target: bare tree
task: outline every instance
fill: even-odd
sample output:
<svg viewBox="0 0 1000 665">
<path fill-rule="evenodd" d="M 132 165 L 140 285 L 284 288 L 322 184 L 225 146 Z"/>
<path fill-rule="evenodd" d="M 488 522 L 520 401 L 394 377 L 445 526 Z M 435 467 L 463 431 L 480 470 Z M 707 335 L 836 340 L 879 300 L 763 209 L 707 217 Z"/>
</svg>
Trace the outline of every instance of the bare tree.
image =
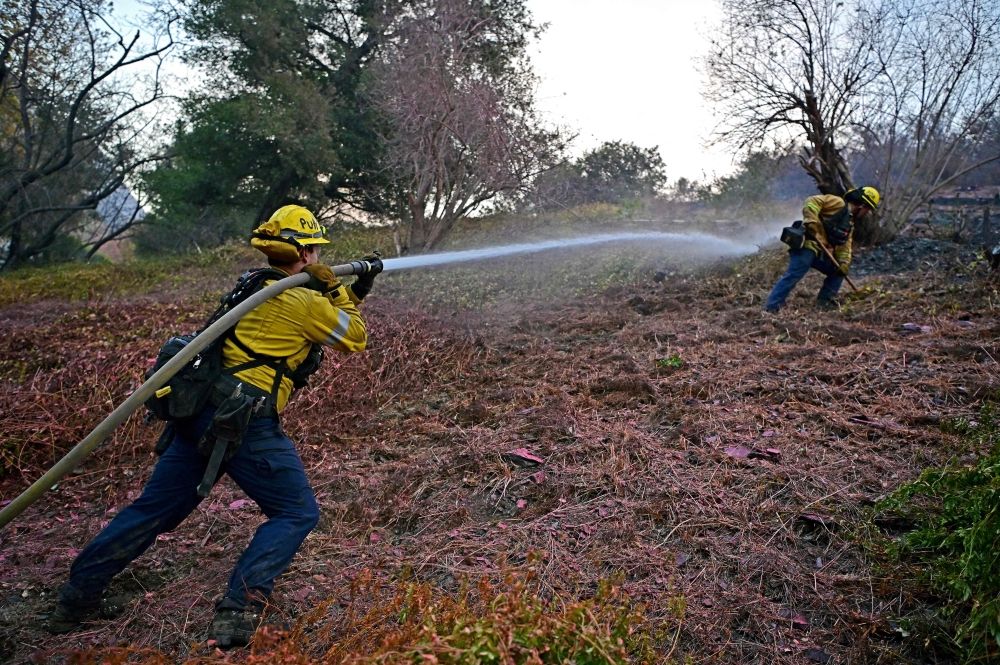
<svg viewBox="0 0 1000 665">
<path fill-rule="evenodd" d="M 160 66 L 173 44 L 170 18 L 165 19 L 165 30 L 148 48 L 140 49 L 140 33 L 127 37 L 117 32 L 106 19 L 111 7 L 103 0 L 30 0 L 2 18 L 0 41 L 0 182 L 0 269 L 8 269 L 45 255 L 61 242 L 76 243 L 89 250 L 126 231 L 131 224 L 124 224 L 88 240 L 84 234 L 89 212 L 138 172 L 162 157 L 148 147 L 156 103 L 166 97 L 160 81 Z"/>
<path fill-rule="evenodd" d="M 871 99 L 859 121 L 864 134 L 868 151 L 875 157 L 886 200 L 881 236 L 892 237 L 914 212 L 937 192 L 971 171 L 1000 158 L 995 146 L 990 144 L 992 126 L 996 123 L 1000 91 L 1000 5 L 982 0 L 896 0 L 893 13 L 886 13 L 886 37 L 876 49 L 885 75 L 873 82 Z"/>
<path fill-rule="evenodd" d="M 802 140 L 806 143 L 801 163 L 822 193 L 841 194 L 854 185 L 842 147 L 849 136 L 859 97 L 880 73 L 881 67 L 872 47 L 878 24 L 860 20 L 844 2 L 825 0 L 723 0 L 724 24 L 705 63 L 711 84 L 706 96 L 719 105 L 720 114 L 727 119 L 719 137 L 745 151 L 769 141 Z"/>
<path fill-rule="evenodd" d="M 440 242 L 460 218 L 498 195 L 524 187 L 535 175 L 553 163 L 561 147 L 559 134 L 542 128 L 533 104 L 534 79 L 524 52 L 527 37 L 534 29 L 520 0 L 493 3 L 458 0 L 437 0 L 416 6 L 402 18 L 394 39 L 387 46 L 370 95 L 385 119 L 385 163 L 394 185 L 389 196 L 395 219 L 397 251 L 429 250 Z"/>
<path fill-rule="evenodd" d="M 1000 56 L 997 39 L 999 5 L 982 0 L 724 0 L 725 23 L 706 64 L 711 79 L 710 98 L 717 102 L 726 120 L 720 136 L 743 150 L 764 142 L 802 141 L 805 146 L 801 164 L 823 193 L 840 194 L 855 185 L 848 162 L 849 153 L 864 156 L 886 203 L 879 218 L 870 215 L 857 229 L 856 240 L 873 243 L 891 237 L 934 192 L 981 165 L 1000 158 L 978 152 L 997 109 L 1000 86 Z"/>
</svg>

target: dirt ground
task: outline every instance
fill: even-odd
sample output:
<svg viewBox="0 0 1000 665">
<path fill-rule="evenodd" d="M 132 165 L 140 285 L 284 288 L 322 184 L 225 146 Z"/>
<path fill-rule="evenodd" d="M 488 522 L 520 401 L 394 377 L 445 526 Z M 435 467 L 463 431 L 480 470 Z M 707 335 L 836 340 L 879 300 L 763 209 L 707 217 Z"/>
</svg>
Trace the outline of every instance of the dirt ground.
<svg viewBox="0 0 1000 665">
<path fill-rule="evenodd" d="M 448 593 L 466 579 L 531 568 L 541 595 L 587 598 L 602 580 L 616 579 L 632 599 L 645 605 L 646 630 L 657 636 L 665 658 L 703 663 L 949 663 L 900 622 L 932 611 L 934 599 L 881 556 L 876 545 L 899 526 L 872 514 L 873 503 L 926 468 L 975 455 L 941 426 L 956 417 L 974 417 L 982 402 L 1000 397 L 1000 284 L 967 247 L 925 239 L 905 239 L 896 245 L 860 254 L 854 270 L 861 293 L 846 297 L 840 311 L 819 311 L 811 303 L 822 278 L 809 274 L 778 316 L 761 312 L 761 300 L 783 268 L 782 252 L 768 249 L 746 261 L 691 272 L 663 266 L 660 275 L 562 300 L 506 299 L 481 308 L 426 303 L 391 281 L 365 305 L 373 340 L 366 355 L 334 359 L 287 411 L 286 429 L 298 444 L 324 513 L 320 523 L 277 586 L 271 621 L 291 623 L 325 600 L 330 613 L 344 610 L 352 581 L 363 575 L 388 588 L 405 576 L 428 581 Z M 177 661 L 213 653 L 202 641 L 229 570 L 261 519 L 253 505 L 226 479 L 177 531 L 165 535 L 116 581 L 113 589 L 123 613 L 68 636 L 50 637 L 40 626 L 76 552 L 140 489 L 151 462 L 156 429 L 135 416 L 85 464 L 0 534 L 0 661 L 46 663 L 76 651 L 111 645 L 155 648 Z M 141 369 L 167 331 L 199 321 L 180 296 L 175 303 L 151 299 L 21 304 L 0 311 L 0 401 L 4 465 L 15 470 L 0 477 L 0 494 L 7 501 L 78 440 L 137 385 Z"/>
</svg>

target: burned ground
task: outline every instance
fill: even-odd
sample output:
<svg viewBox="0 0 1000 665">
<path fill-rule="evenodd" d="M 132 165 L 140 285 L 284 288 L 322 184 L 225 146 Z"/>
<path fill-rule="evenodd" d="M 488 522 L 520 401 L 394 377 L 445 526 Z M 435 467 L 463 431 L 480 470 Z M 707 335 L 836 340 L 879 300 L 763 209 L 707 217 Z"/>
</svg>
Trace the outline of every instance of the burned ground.
<svg viewBox="0 0 1000 665">
<path fill-rule="evenodd" d="M 649 269 L 627 285 L 596 283 L 558 300 L 530 297 L 531 287 L 510 276 L 516 264 L 486 280 L 489 297 L 453 295 L 464 278 L 441 272 L 432 288 L 388 279 L 366 307 L 372 339 L 366 355 L 334 358 L 288 410 L 285 426 L 299 447 L 323 510 L 322 520 L 276 588 L 272 620 L 292 623 L 321 606 L 310 621 L 327 629 L 308 648 L 316 655 L 344 643 L 362 653 L 370 646 L 341 619 L 353 603 L 371 603 L 404 578 L 430 582 L 443 593 L 454 593 L 465 580 L 529 569 L 538 595 L 562 598 L 590 597 L 603 580 L 614 580 L 644 610 L 645 626 L 665 658 L 732 663 L 880 663 L 949 662 L 899 627 L 900 618 L 929 615 L 935 599 L 880 553 L 880 544 L 900 525 L 871 513 L 874 502 L 925 468 L 976 454 L 942 425 L 999 396 L 1000 321 L 996 278 L 948 243 L 940 243 L 927 261 L 899 261 L 905 250 L 875 250 L 857 259 L 861 291 L 833 313 L 811 307 L 819 276 L 809 275 L 779 316 L 761 313 L 761 299 L 783 266 L 777 249 L 736 264 L 681 271 L 655 282 Z M 0 657 L 17 663 L 113 644 L 157 649 L 174 660 L 213 654 L 201 641 L 230 567 L 262 517 L 227 479 L 178 530 L 164 536 L 114 584 L 128 611 L 68 637 L 50 637 L 40 624 L 75 553 L 142 485 L 157 432 L 136 415 L 85 464 L 0 534 Z M 137 385 L 143 367 L 165 334 L 196 326 L 206 307 L 199 298 L 127 298 L 7 306 L 0 314 L 3 497 L 10 498 L 76 442 Z M 375 592 L 370 599 L 349 597 L 359 577 Z"/>
</svg>

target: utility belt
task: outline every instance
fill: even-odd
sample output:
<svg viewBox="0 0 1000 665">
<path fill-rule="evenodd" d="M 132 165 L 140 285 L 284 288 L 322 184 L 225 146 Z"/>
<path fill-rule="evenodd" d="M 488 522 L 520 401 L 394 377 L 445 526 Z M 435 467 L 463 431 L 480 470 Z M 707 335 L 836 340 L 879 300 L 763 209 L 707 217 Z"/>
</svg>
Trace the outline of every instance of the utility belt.
<svg viewBox="0 0 1000 665">
<path fill-rule="evenodd" d="M 208 458 L 208 465 L 197 489 L 199 496 L 207 497 L 218 476 L 222 463 L 230 459 L 242 444 L 244 436 L 251 420 L 262 418 L 278 418 L 276 395 L 228 374 L 217 376 L 206 398 L 206 406 L 214 407 L 214 414 L 206 430 L 197 443 L 198 451 Z M 168 421 L 156 445 L 156 454 L 162 454 L 174 439 L 176 421 Z"/>
<path fill-rule="evenodd" d="M 218 377 L 214 383 L 208 397 L 208 404 L 214 407 L 219 407 L 232 396 L 237 387 L 241 385 L 241 394 L 245 399 L 250 401 L 251 419 L 258 418 L 278 418 L 276 397 L 267 391 L 247 382 L 243 381 L 232 375 L 226 374 Z"/>
<path fill-rule="evenodd" d="M 218 476 L 222 463 L 229 460 L 241 446 L 251 418 L 277 418 L 276 391 L 269 393 L 232 375 L 224 374 L 217 378 L 208 397 L 208 403 L 216 407 L 212 420 L 198 443 L 198 451 L 209 458 L 202 480 L 197 489 L 199 496 L 207 497 Z"/>
</svg>

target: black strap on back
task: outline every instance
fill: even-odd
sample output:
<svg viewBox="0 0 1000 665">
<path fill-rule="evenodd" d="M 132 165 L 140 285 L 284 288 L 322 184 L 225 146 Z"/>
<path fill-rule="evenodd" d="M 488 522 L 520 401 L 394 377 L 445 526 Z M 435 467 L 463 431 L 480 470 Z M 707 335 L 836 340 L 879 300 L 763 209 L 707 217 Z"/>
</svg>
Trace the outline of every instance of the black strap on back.
<svg viewBox="0 0 1000 665">
<path fill-rule="evenodd" d="M 238 338 L 234 327 L 227 332 L 227 338 L 251 358 L 250 361 L 224 369 L 225 373 L 232 374 L 256 367 L 263 366 L 269 367 L 276 373 L 269 396 L 272 404 L 276 406 L 279 391 L 282 379 L 290 372 L 287 360 L 292 356 L 273 356 L 257 352 L 252 349 Z"/>
<path fill-rule="evenodd" d="M 846 204 L 841 210 L 828 217 L 822 219 L 823 226 L 828 239 L 833 245 L 840 245 L 845 243 L 850 233 L 851 227 L 851 216 L 849 208 Z"/>
<path fill-rule="evenodd" d="M 263 366 L 270 367 L 276 374 L 270 391 L 269 398 L 273 407 L 277 409 L 278 395 L 282 379 L 291 371 L 287 361 L 291 356 L 274 356 L 254 351 L 236 336 L 236 323 L 219 338 L 221 344 L 225 340 L 230 340 L 252 359 L 247 362 L 224 368 L 221 372 L 232 375 L 245 370 Z M 219 307 L 209 318 L 202 330 L 206 328 L 263 287 L 265 281 L 269 279 L 280 280 L 289 275 L 274 268 L 267 267 L 247 271 L 241 276 L 234 289 L 222 296 Z"/>
</svg>

